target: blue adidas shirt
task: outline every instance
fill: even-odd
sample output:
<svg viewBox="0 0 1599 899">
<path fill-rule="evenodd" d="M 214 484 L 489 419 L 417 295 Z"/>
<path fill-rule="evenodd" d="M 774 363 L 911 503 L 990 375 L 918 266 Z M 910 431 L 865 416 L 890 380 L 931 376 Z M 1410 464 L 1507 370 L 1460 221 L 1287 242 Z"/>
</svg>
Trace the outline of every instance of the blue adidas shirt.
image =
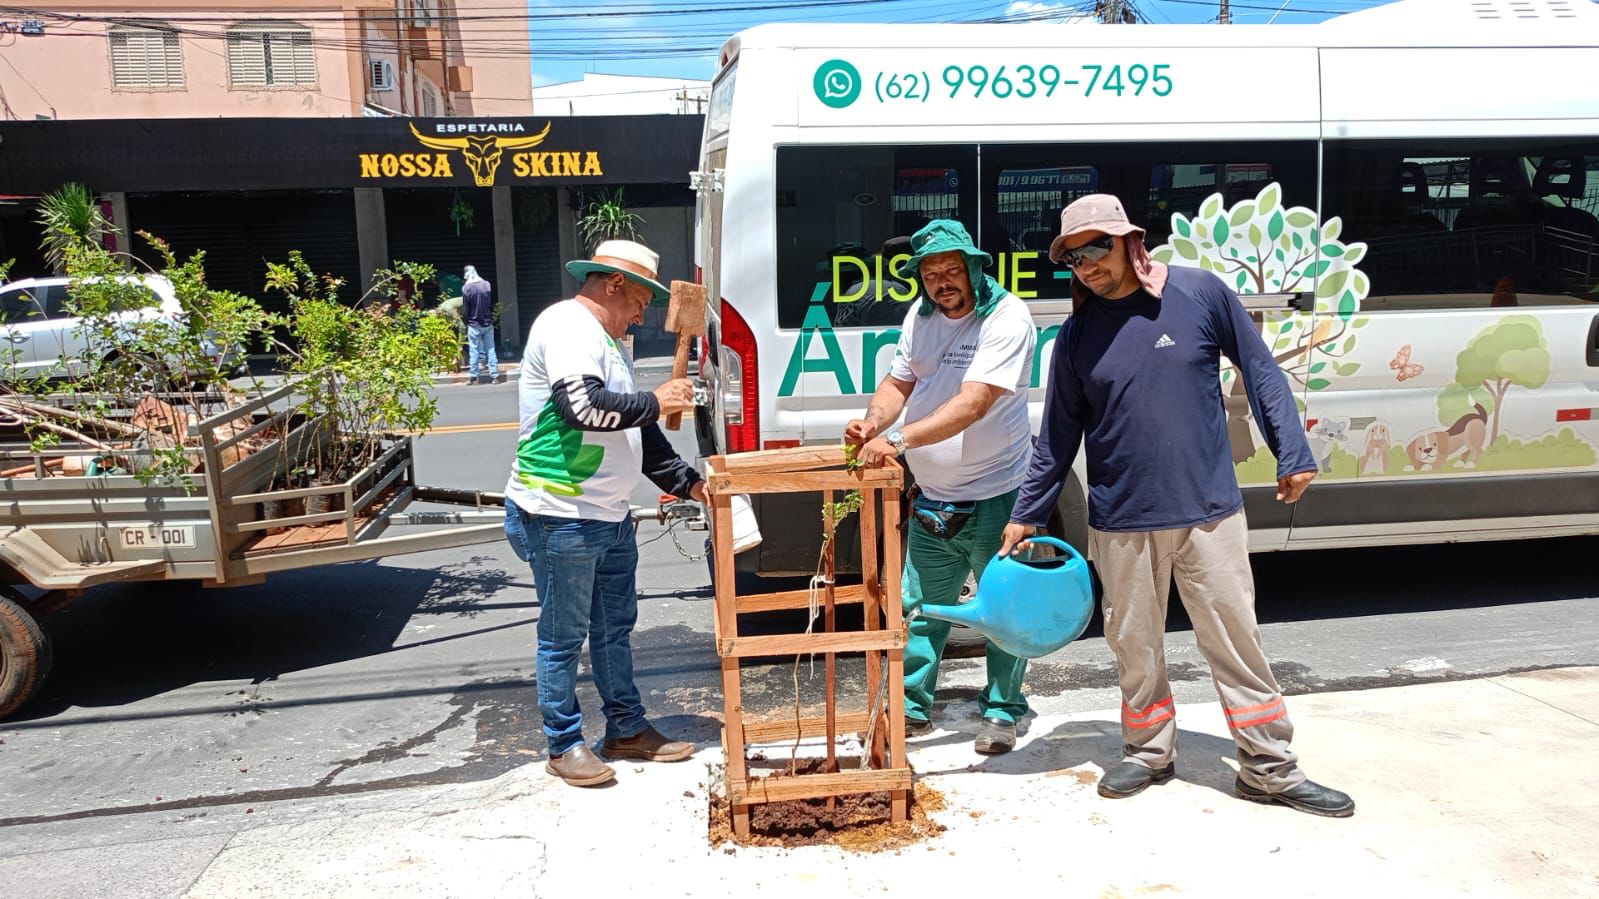
<svg viewBox="0 0 1599 899">
<path fill-rule="evenodd" d="M 1198 269 L 1171 267 L 1160 299 L 1144 291 L 1114 301 L 1096 297 L 1073 313 L 1059 332 L 1050 369 L 1042 428 L 1011 520 L 1045 527 L 1081 441 L 1086 450 L 1090 526 L 1101 531 L 1150 531 L 1194 526 L 1226 517 L 1243 507 L 1234 469 L 1219 378 L 1220 355 L 1225 354 L 1241 371 L 1253 416 L 1278 463 L 1278 477 L 1316 469 L 1287 380 L 1234 292 L 1213 274 Z"/>
</svg>

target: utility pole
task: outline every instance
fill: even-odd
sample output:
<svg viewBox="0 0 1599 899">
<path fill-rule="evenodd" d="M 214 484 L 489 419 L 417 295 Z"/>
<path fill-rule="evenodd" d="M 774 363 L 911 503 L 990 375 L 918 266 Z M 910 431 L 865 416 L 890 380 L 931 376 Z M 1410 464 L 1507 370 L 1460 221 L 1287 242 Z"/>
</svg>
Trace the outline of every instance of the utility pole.
<svg viewBox="0 0 1599 899">
<path fill-rule="evenodd" d="M 1224 25 L 1231 24 L 1230 4 L 1230 0 L 1220 0 L 1220 6 L 1218 18 L 1218 23 Z"/>
<path fill-rule="evenodd" d="M 1096 0 L 1095 14 L 1101 23 L 1110 24 L 1132 24 L 1136 22 L 1136 17 L 1128 0 Z"/>
</svg>

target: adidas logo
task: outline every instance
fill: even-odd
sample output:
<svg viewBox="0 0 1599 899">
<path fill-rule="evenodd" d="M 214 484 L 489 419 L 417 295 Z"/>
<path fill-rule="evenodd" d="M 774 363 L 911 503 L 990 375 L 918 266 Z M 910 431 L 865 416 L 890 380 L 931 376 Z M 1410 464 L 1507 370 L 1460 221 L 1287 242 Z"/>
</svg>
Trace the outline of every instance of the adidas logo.
<svg viewBox="0 0 1599 899">
<path fill-rule="evenodd" d="M 1166 334 L 1162 334 L 1161 336 L 1154 345 L 1155 348 L 1162 348 L 1174 346 L 1177 344 Z"/>
</svg>

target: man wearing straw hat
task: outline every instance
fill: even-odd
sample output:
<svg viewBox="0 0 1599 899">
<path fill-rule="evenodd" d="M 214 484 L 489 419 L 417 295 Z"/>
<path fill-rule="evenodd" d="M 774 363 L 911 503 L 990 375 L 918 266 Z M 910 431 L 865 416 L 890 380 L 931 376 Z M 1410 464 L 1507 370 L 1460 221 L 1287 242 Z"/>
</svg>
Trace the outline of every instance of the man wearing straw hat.
<svg viewBox="0 0 1599 899">
<path fill-rule="evenodd" d="M 1242 798 L 1330 817 L 1352 816 L 1355 805 L 1348 795 L 1307 780 L 1290 745 L 1294 729 L 1263 649 L 1257 623 L 1242 496 L 1233 467 L 1219 382 L 1219 358 L 1224 354 L 1238 366 L 1256 422 L 1277 462 L 1279 501 L 1295 503 L 1317 472 L 1287 381 L 1236 294 L 1211 272 L 1155 263 L 1116 197 L 1097 193 L 1077 199 L 1063 210 L 1060 235 L 1050 245 L 1051 260 L 1071 266 L 1074 310 L 1058 336 L 1049 374 L 1044 423 L 1000 553 L 1029 546 L 1026 539 L 1046 523 L 1081 440 L 1085 447 L 1089 490 L 1090 555 L 1103 582 L 1105 635 L 1117 659 L 1122 698 L 1123 761 L 1104 773 L 1097 790 L 1104 798 L 1126 798 L 1173 777 L 1178 731 L 1162 646 L 1168 596 L 1174 576 L 1199 649 L 1210 665 L 1240 764 L 1234 792 Z"/>
<path fill-rule="evenodd" d="M 902 279 L 919 278 L 924 297 L 907 313 L 890 370 L 877 389 L 863 418 L 847 423 L 844 440 L 859 447 L 860 460 L 876 466 L 886 457 L 905 456 L 921 494 L 914 499 L 902 589 L 905 606 L 957 603 L 968 574 L 979 576 L 994 555 L 1027 467 L 1025 448 L 1031 436 L 1027 405 L 1036 333 L 1027 305 L 981 272 L 992 258 L 974 246 L 965 228 L 957 221 L 942 219 L 928 223 L 911 237 L 909 258 L 897 268 Z M 987 685 L 978 702 L 983 722 L 973 744 L 978 753 L 1004 753 L 1016 745 L 1016 721 L 1029 711 L 1021 690 L 1027 662 L 987 646 Z M 951 625 L 945 622 L 914 618 L 905 650 L 906 731 L 915 736 L 929 731 L 939 666 Z M 905 413 L 905 427 L 888 429 Z"/>
<path fill-rule="evenodd" d="M 582 285 L 575 297 L 552 304 L 532 323 L 519 383 L 520 422 L 518 451 L 506 492 L 506 534 L 518 556 L 532 565 L 541 610 L 537 626 L 537 694 L 549 750 L 548 772 L 575 786 L 596 786 L 614 779 L 614 771 L 591 752 L 584 741 L 576 684 L 581 647 L 587 637 L 594 682 L 602 698 L 607 732 L 601 751 L 611 759 L 679 761 L 693 753 L 691 743 L 670 740 L 649 724 L 634 678 L 630 636 L 637 619 L 635 525 L 630 517 L 630 495 L 641 473 L 665 492 L 704 501 L 704 480 L 673 449 L 656 422 L 662 415 L 694 409 L 693 390 L 688 379 L 670 380 L 653 391 L 636 391 L 631 360 L 620 342 L 630 324 L 641 324 L 646 306 L 670 294 L 657 280 L 658 253 L 630 240 L 601 242 L 591 259 L 571 261 L 566 268 Z"/>
</svg>

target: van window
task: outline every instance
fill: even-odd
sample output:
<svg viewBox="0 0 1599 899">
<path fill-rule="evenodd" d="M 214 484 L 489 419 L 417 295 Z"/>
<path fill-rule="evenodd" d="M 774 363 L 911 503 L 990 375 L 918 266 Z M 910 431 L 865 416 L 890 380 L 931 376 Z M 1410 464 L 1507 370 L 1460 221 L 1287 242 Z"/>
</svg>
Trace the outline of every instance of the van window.
<svg viewBox="0 0 1599 899">
<path fill-rule="evenodd" d="M 894 259 L 909 256 L 909 237 L 933 218 L 951 218 L 962 222 L 971 234 L 977 235 L 976 146 L 922 146 L 778 147 L 776 163 L 776 264 L 779 328 L 799 328 L 820 313 L 836 327 L 892 326 L 901 323 L 917 293 L 917 285 L 894 274 Z"/>
<path fill-rule="evenodd" d="M 1324 214 L 1343 217 L 1342 240 L 1367 242 L 1369 248 L 1361 267 L 1370 279 L 1370 294 L 1360 308 L 1372 312 L 1454 308 L 1567 305 L 1599 301 L 1599 140 L 1522 141 L 1336 142 L 1326 145 Z"/>
<path fill-rule="evenodd" d="M 1111 193 L 1121 198 L 1130 220 L 1146 229 L 1146 242 L 1152 249 L 1168 241 L 1174 212 L 1192 219 L 1211 195 L 1220 193 L 1228 209 L 1255 197 L 1271 184 L 1279 184 L 1281 203 L 1315 208 L 1316 152 L 1313 142 L 1212 143 L 1187 142 L 1183 143 L 1121 143 L 1113 145 L 982 145 L 982 248 L 996 258 L 995 278 L 1023 300 L 1058 300 L 1068 298 L 1071 272 L 1048 261 L 1048 248 L 1059 230 L 1061 210 L 1073 200 L 1090 193 Z"/>
</svg>

